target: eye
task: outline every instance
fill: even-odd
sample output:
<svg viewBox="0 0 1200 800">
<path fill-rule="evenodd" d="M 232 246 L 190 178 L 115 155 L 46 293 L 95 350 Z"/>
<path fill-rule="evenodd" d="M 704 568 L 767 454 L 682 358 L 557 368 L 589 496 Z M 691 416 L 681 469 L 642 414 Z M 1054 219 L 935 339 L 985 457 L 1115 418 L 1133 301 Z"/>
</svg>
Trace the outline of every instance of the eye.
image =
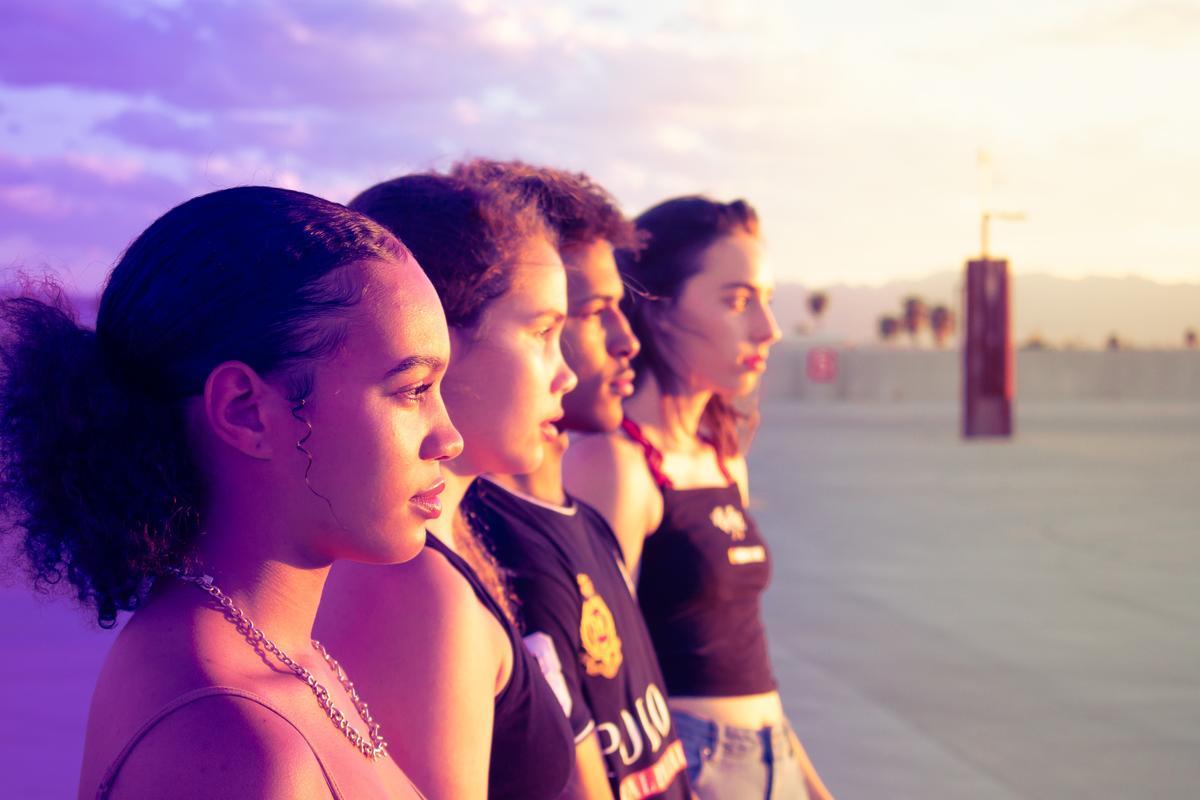
<svg viewBox="0 0 1200 800">
<path fill-rule="evenodd" d="M 749 298 L 745 295 L 736 295 L 731 297 L 726 301 L 731 310 L 737 312 L 741 312 L 745 310 L 749 302 Z"/>
<path fill-rule="evenodd" d="M 414 386 L 406 387 L 397 392 L 392 395 L 402 401 L 412 403 L 419 403 L 426 394 L 433 386 L 432 381 Z"/>
<path fill-rule="evenodd" d="M 594 307 L 585 307 L 572 315 L 575 319 L 584 320 L 597 318 L 604 312 L 605 308 L 604 306 L 596 306 Z"/>
</svg>

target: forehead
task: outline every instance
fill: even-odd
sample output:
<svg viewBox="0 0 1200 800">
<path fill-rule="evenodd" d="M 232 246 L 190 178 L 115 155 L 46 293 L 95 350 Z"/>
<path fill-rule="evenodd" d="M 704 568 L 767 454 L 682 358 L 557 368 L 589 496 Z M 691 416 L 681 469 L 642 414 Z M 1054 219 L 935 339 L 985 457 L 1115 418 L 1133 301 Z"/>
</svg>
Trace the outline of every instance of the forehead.
<svg viewBox="0 0 1200 800">
<path fill-rule="evenodd" d="M 517 318 L 523 319 L 543 313 L 565 313 L 566 295 L 566 277 L 562 261 L 556 249 L 543 236 L 529 239 L 520 249 L 513 267 L 509 290 L 490 304 L 484 311 L 483 321 Z"/>
<path fill-rule="evenodd" d="M 745 284 L 762 289 L 774 288 L 774 275 L 765 261 L 761 241 L 758 237 L 745 233 L 738 233 L 720 238 L 700 254 L 700 269 L 693 280 L 708 285 L 722 286 L 733 283 Z"/>
<path fill-rule="evenodd" d="M 402 358 L 414 355 L 427 355 L 447 359 L 449 352 L 449 340 L 444 313 L 435 289 L 415 259 L 410 256 L 405 258 L 373 260 L 358 265 L 364 281 L 363 298 L 351 320 L 350 333 L 371 342 L 383 358 Z"/>
<path fill-rule="evenodd" d="M 568 298 L 572 303 L 591 297 L 620 297 L 623 293 L 623 285 L 614 256 L 612 246 L 606 240 L 598 239 L 589 244 L 573 247 L 563 253 L 566 267 Z"/>
</svg>

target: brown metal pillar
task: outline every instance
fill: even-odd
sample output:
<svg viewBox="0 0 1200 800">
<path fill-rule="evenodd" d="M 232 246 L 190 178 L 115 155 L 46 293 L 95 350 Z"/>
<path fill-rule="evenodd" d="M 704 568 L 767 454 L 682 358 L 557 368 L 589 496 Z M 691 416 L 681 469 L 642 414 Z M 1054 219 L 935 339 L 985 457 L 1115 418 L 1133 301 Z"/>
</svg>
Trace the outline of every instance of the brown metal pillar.
<svg viewBox="0 0 1200 800">
<path fill-rule="evenodd" d="M 968 261 L 966 268 L 966 279 L 964 285 L 965 333 L 963 348 L 963 438 L 1010 437 L 1013 431 L 1012 402 L 1014 396 L 1015 374 L 1010 329 L 1010 289 L 1008 261 L 987 258 Z"/>
</svg>

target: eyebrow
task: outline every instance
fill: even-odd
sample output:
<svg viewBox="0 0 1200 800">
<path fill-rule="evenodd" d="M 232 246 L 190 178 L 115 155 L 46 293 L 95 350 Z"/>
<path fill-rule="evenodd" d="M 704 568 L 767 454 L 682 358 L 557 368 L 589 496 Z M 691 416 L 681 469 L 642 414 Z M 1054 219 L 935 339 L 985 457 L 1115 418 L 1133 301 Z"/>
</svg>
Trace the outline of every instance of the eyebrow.
<svg viewBox="0 0 1200 800">
<path fill-rule="evenodd" d="M 578 299 L 570 304 L 574 307 L 580 307 L 596 301 L 602 301 L 606 302 L 619 300 L 618 294 L 610 293 L 597 292 Z"/>
<path fill-rule="evenodd" d="M 741 289 L 754 293 L 769 293 L 774 290 L 775 286 L 757 286 L 743 282 L 730 282 L 721 287 L 722 291 Z"/>
<path fill-rule="evenodd" d="M 560 322 L 566 319 L 566 315 L 557 310 L 545 310 L 540 312 L 530 315 L 529 320 L 531 324 L 546 319 L 550 320 L 556 323 Z"/>
<path fill-rule="evenodd" d="M 384 379 L 390 378 L 394 376 L 414 369 L 420 367 L 425 367 L 433 371 L 440 371 L 445 368 L 445 361 L 434 356 L 414 355 L 403 359 L 385 373 Z"/>
</svg>

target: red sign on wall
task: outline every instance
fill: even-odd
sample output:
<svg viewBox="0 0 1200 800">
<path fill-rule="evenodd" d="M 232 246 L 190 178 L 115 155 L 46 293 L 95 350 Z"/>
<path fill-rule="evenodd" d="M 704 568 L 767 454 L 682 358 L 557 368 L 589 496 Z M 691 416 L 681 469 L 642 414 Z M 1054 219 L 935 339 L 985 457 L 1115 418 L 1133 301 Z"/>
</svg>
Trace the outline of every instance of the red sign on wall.
<svg viewBox="0 0 1200 800">
<path fill-rule="evenodd" d="M 817 383 L 832 383 L 837 380 L 838 368 L 838 354 L 835 349 L 827 347 L 815 347 L 808 350 L 807 355 L 807 374 L 810 381 Z"/>
</svg>

